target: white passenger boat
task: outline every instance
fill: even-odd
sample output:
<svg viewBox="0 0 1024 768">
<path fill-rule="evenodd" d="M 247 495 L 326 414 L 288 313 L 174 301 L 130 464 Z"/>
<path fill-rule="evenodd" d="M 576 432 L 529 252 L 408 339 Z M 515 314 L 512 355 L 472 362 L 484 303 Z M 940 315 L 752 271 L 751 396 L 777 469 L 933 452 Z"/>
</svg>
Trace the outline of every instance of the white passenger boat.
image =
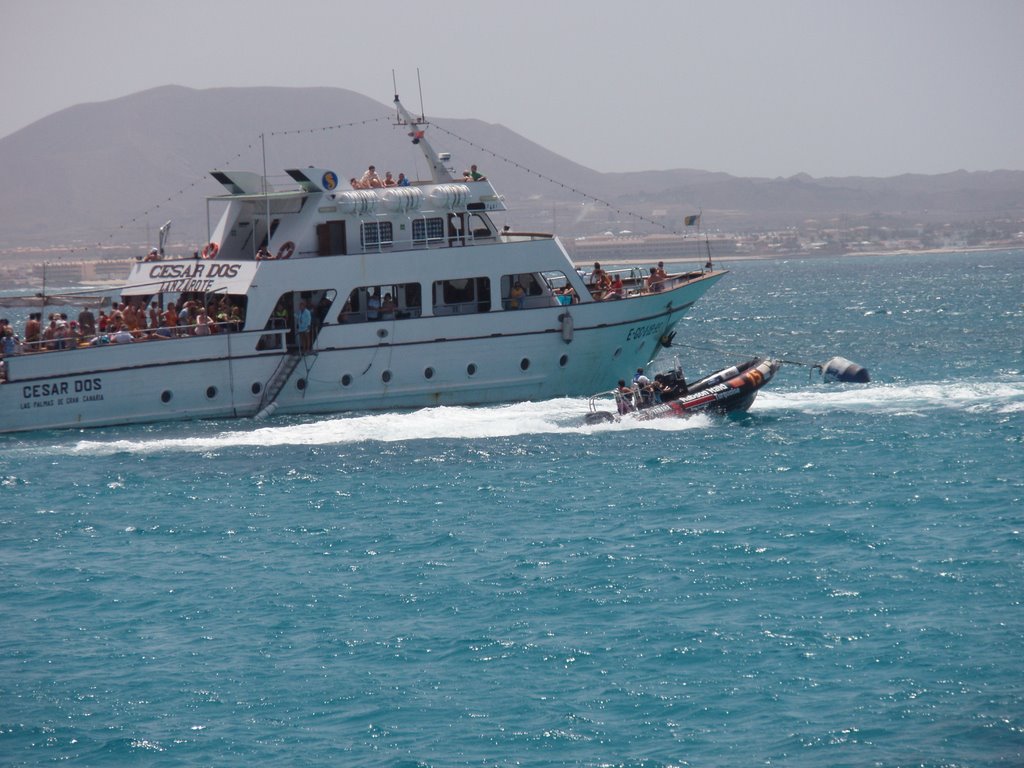
<svg viewBox="0 0 1024 768">
<path fill-rule="evenodd" d="M 183 419 L 245 417 L 497 403 L 589 394 L 654 359 L 661 342 L 696 301 L 725 273 L 708 268 L 671 275 L 653 290 L 638 279 L 627 279 L 615 299 L 605 299 L 575 268 L 561 243 L 553 235 L 499 230 L 490 216 L 507 208 L 488 180 L 455 180 L 426 137 L 427 121 L 411 116 L 395 96 L 397 120 L 424 152 L 432 177 L 406 186 L 341 189 L 336 172 L 312 168 L 288 170 L 295 187 L 273 190 L 262 174 L 229 170 L 211 172 L 228 193 L 207 199 L 208 211 L 222 210 L 200 257 L 136 262 L 120 295 L 122 302 L 137 303 L 236 309 L 241 319 L 208 323 L 210 333 L 196 334 L 197 326 L 133 329 L 130 344 L 103 336 L 23 344 L 20 353 L 6 356 L 0 393 L 0 432 L 124 424 Z M 308 333 L 295 332 L 304 304 L 314 318 Z"/>
</svg>

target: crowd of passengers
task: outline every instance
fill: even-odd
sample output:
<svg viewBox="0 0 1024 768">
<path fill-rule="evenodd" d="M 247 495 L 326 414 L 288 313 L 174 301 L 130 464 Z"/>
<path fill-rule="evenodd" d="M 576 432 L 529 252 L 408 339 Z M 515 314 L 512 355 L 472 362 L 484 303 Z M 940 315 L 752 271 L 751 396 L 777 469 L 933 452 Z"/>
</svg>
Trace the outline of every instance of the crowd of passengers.
<svg viewBox="0 0 1024 768">
<path fill-rule="evenodd" d="M 147 304 L 140 299 L 114 304 L 109 312 L 100 308 L 97 315 L 89 308 L 83 309 L 74 320 L 65 313 L 50 313 L 47 324 L 42 322 L 42 313 L 31 313 L 25 324 L 22 336 L 18 336 L 13 326 L 5 319 L 0 319 L 0 351 L 4 356 L 41 351 L 74 349 L 83 347 L 190 336 L 202 336 L 241 330 L 244 320 L 242 310 L 225 296 L 204 305 L 201 300 L 184 298 L 164 304 L 154 301 Z"/>
<path fill-rule="evenodd" d="M 377 173 L 374 165 L 370 165 L 367 170 L 359 177 L 351 177 L 349 184 L 354 189 L 368 189 L 398 186 L 399 187 L 410 186 L 411 182 L 404 173 L 399 173 L 396 179 L 390 171 L 386 171 L 383 178 Z M 480 181 L 486 181 L 486 177 L 480 172 L 475 164 L 463 172 L 461 181 L 467 182 Z"/>
<path fill-rule="evenodd" d="M 595 262 L 594 267 L 589 277 L 589 287 L 594 298 L 598 300 L 611 300 L 625 298 L 625 286 L 621 273 L 610 274 L 602 268 L 600 262 Z M 643 280 L 643 285 L 647 292 L 657 292 L 663 289 L 669 277 L 664 268 L 664 261 L 659 261 L 656 267 L 651 267 L 649 276 Z"/>
<path fill-rule="evenodd" d="M 404 173 L 399 173 L 398 178 L 394 178 L 391 171 L 387 171 L 383 179 L 377 174 L 374 165 L 370 165 L 367 170 L 362 176 L 358 178 L 354 177 L 350 179 L 350 186 L 354 189 L 365 189 L 398 186 L 410 186 L 410 180 L 406 177 Z"/>
</svg>

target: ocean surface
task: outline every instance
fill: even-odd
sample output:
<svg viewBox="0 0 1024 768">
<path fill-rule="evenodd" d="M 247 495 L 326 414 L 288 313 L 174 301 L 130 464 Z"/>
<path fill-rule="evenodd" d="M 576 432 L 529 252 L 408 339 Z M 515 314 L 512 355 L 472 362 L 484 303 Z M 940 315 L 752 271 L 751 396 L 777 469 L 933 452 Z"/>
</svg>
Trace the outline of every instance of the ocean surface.
<svg viewBox="0 0 1024 768">
<path fill-rule="evenodd" d="M 1021 766 L 1024 759 L 1024 253 L 1019 251 L 739 262 L 680 325 L 676 343 L 653 367 L 668 368 L 677 355 L 691 377 L 761 352 L 809 364 L 840 354 L 870 369 L 871 385 L 828 385 L 806 366 L 786 365 L 745 416 L 584 427 L 585 398 L 483 408 L 438 408 L 414 412 L 169 424 L 0 437 L 0 765 L 291 766 Z"/>
</svg>

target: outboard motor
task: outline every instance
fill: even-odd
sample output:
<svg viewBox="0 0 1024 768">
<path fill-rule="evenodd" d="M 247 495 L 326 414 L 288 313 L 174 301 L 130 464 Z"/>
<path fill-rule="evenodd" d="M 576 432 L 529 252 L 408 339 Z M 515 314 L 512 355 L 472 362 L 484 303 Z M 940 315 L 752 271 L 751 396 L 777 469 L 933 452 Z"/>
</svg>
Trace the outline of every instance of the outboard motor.
<svg viewBox="0 0 1024 768">
<path fill-rule="evenodd" d="M 824 382 L 869 383 L 870 379 L 868 370 L 857 364 L 843 357 L 836 356 L 819 366 Z"/>
</svg>

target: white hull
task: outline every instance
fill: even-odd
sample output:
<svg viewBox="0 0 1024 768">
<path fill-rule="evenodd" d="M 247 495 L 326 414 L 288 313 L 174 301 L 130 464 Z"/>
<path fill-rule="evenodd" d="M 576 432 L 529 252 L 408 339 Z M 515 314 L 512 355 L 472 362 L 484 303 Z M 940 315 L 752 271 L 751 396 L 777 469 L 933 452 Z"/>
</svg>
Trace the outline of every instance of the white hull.
<svg viewBox="0 0 1024 768">
<path fill-rule="evenodd" d="M 300 358 L 275 400 L 278 415 L 414 408 L 441 405 L 473 405 L 582 395 L 603 387 L 657 356 L 659 340 L 722 273 L 713 273 L 702 280 L 662 294 L 568 308 L 575 320 L 570 342 L 563 338 L 561 317 L 566 307 L 518 311 L 512 328 L 507 311 L 473 316 L 471 327 L 459 316 L 324 326 L 312 350 Z M 18 356 L 9 360 L 9 381 L 0 387 L 1 432 L 111 425 L 185 419 L 252 417 L 264 406 L 263 394 L 282 360 L 292 354 L 284 350 L 256 351 L 261 332 L 244 332 Z"/>
</svg>

